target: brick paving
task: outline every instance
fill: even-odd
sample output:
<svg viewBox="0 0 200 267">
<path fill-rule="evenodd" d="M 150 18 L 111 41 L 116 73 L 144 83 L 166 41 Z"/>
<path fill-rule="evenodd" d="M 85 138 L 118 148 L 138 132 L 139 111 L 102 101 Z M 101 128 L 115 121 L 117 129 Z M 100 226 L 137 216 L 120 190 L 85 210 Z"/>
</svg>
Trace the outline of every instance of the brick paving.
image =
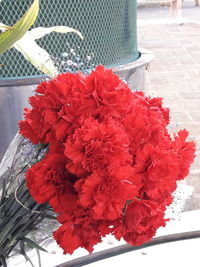
<svg viewBox="0 0 200 267">
<path fill-rule="evenodd" d="M 195 161 L 191 169 L 191 173 L 185 182 L 190 185 L 194 186 L 193 199 L 186 202 L 185 210 L 200 209 L 200 125 L 200 24 L 193 22 L 189 22 L 181 25 L 176 23 L 162 24 L 138 25 L 138 43 L 139 47 L 146 48 L 153 51 L 155 55 L 155 59 L 152 61 L 146 74 L 146 93 L 150 95 L 159 96 L 163 97 L 165 106 L 169 107 L 171 111 L 171 126 L 174 131 L 184 128 L 188 129 L 190 132 L 190 138 L 195 140 L 197 143 L 197 151 Z"/>
</svg>

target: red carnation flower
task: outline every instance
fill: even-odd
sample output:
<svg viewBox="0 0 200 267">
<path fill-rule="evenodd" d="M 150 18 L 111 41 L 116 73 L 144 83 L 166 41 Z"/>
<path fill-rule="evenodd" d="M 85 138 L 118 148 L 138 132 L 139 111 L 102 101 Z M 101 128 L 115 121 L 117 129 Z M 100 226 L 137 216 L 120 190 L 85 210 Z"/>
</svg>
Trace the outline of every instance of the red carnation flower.
<svg viewBox="0 0 200 267">
<path fill-rule="evenodd" d="M 131 164 L 132 157 L 129 153 L 129 139 L 124 130 L 119 124 L 113 120 L 109 120 L 108 124 L 100 123 L 91 118 L 89 118 L 83 123 L 82 127 L 77 129 L 73 135 L 68 138 L 65 144 L 65 155 L 71 160 L 66 166 L 70 171 L 80 177 L 80 170 L 82 170 L 82 175 L 89 173 L 97 169 L 101 169 L 102 170 L 109 166 L 122 166 L 127 163 Z M 74 170 L 78 170 L 79 172 L 74 172 Z"/>
<path fill-rule="evenodd" d="M 150 240 L 155 234 L 157 229 L 162 226 L 165 226 L 166 221 L 164 218 L 164 212 L 160 209 L 159 205 L 154 202 L 148 200 L 144 200 L 134 199 L 128 203 L 124 211 L 125 215 L 124 215 L 122 223 L 113 229 L 115 235 L 117 239 L 121 239 L 123 237 L 126 241 L 132 245 L 137 246 L 142 244 Z"/>
<path fill-rule="evenodd" d="M 101 236 L 98 229 L 100 223 L 92 218 L 90 211 L 82 208 L 78 207 L 74 213 L 65 213 L 61 214 L 58 218 L 59 222 L 63 225 L 54 233 L 54 237 L 59 245 L 61 246 L 65 253 L 72 254 L 77 248 L 81 247 L 87 249 L 91 253 L 95 244 L 101 242 Z"/>
<path fill-rule="evenodd" d="M 87 76 L 80 73 L 75 74 L 69 73 L 59 75 L 53 80 L 41 83 L 36 90 L 36 95 L 30 98 L 31 109 L 25 109 L 25 120 L 20 122 L 20 132 L 34 144 L 47 143 L 49 149 L 45 158 L 31 167 L 27 172 L 26 177 L 27 185 L 33 198 L 39 203 L 48 202 L 59 215 L 58 220 L 63 225 L 54 233 L 54 237 L 65 253 L 71 253 L 79 247 L 84 247 L 91 253 L 94 245 L 101 241 L 101 237 L 109 233 L 114 234 L 117 239 L 123 238 L 132 245 L 139 245 L 151 239 L 159 227 L 165 225 L 164 212 L 166 208 L 172 201 L 172 193 L 176 188 L 176 182 L 187 175 L 194 158 L 195 146 L 193 142 L 187 142 L 187 131 L 181 131 L 172 139 L 168 132 L 167 126 L 169 122 L 169 110 L 163 107 L 161 98 L 151 98 L 146 96 L 141 92 L 132 92 L 125 83 L 110 70 L 106 70 L 103 66 L 99 66 Z"/>
<path fill-rule="evenodd" d="M 166 144 L 169 146 L 171 140 L 167 131 L 166 127 L 168 123 L 168 119 L 169 113 L 168 109 L 161 108 L 161 102 L 160 98 L 152 100 L 145 97 L 143 93 L 135 93 L 132 108 L 122 120 L 125 129 L 129 137 L 130 141 L 130 149 L 134 154 L 138 148 L 142 149 L 145 144 L 161 145 Z"/>
<path fill-rule="evenodd" d="M 109 115 L 111 117 L 121 118 L 130 110 L 132 105 L 133 95 L 127 84 L 122 81 L 118 76 L 113 74 L 112 70 L 107 70 L 102 66 L 98 66 L 87 78 L 86 83 L 86 87 L 88 91 L 88 94 L 91 94 L 96 104 L 96 109 L 93 110 L 92 114 L 102 117 Z"/>
<path fill-rule="evenodd" d="M 177 159 L 176 155 L 172 149 L 164 150 L 157 146 L 153 146 L 149 144 L 144 146 L 143 150 L 138 150 L 137 153 L 135 169 L 135 173 L 141 175 L 143 183 L 143 187 L 141 189 L 140 197 L 149 199 L 160 202 L 164 204 L 171 204 L 167 202 L 171 200 L 171 194 L 176 188 L 176 182 L 178 175 L 178 168 Z"/>
<path fill-rule="evenodd" d="M 189 173 L 189 168 L 193 161 L 195 156 L 195 144 L 193 141 L 187 142 L 186 143 L 186 139 L 188 136 L 188 132 L 185 130 L 181 130 L 183 131 L 179 131 L 177 136 L 174 137 L 174 141 L 172 143 L 172 147 L 175 151 L 177 155 L 178 161 L 179 173 L 178 180 L 180 180 L 187 176 Z"/>
<path fill-rule="evenodd" d="M 28 135 L 28 129 L 34 131 L 38 137 L 40 143 L 51 143 L 56 137 L 58 141 L 61 141 L 69 134 L 75 129 L 77 122 L 76 120 L 77 116 L 76 112 L 81 104 L 85 106 L 84 100 L 82 96 L 82 87 L 84 87 L 85 79 L 84 75 L 76 74 L 63 74 L 50 81 L 46 81 L 41 83 L 36 90 L 37 94 L 36 96 L 30 97 L 29 101 L 31 106 L 32 106 L 32 110 L 25 110 L 26 129 L 23 122 L 20 122 L 20 131 L 24 136 L 28 138 L 33 142 L 32 134 Z"/>
<path fill-rule="evenodd" d="M 73 189 L 72 184 L 72 180 L 75 178 L 65 169 L 66 159 L 63 155 L 56 154 L 52 155 L 50 154 L 44 159 L 34 165 L 27 171 L 26 175 L 26 179 L 27 185 L 32 196 L 37 202 L 41 204 L 47 202 L 49 202 L 56 212 L 74 209 L 76 205 L 76 201 L 77 197 Z"/>
<path fill-rule="evenodd" d="M 121 217 L 123 209 L 127 200 L 134 198 L 138 193 L 138 189 L 136 185 L 129 181 L 128 180 L 125 174 L 119 179 L 110 175 L 109 172 L 105 173 L 97 172 L 96 170 L 93 174 L 86 178 L 78 181 L 75 185 L 76 190 L 79 194 L 80 199 L 79 199 L 81 206 L 93 210 L 93 217 L 98 220 L 102 219 L 114 220 Z"/>
<path fill-rule="evenodd" d="M 56 137 L 58 141 L 62 141 L 78 127 L 80 126 L 84 119 L 91 115 L 96 118 L 100 118 L 108 115 L 109 112 L 111 116 L 121 117 L 122 114 L 127 113 L 131 106 L 132 93 L 128 88 L 126 84 L 110 71 L 103 68 L 103 66 L 99 66 L 90 76 L 86 77 L 80 73 L 74 74 L 67 73 L 65 74 L 61 74 L 53 80 L 41 83 L 35 91 L 39 94 L 30 98 L 29 101 L 32 107 L 32 110 L 25 110 L 25 122 L 19 122 L 20 130 L 21 134 L 30 139 L 34 143 L 40 142 L 43 143 L 49 143 Z M 31 132 L 34 132 L 37 137 L 36 139 Z"/>
</svg>

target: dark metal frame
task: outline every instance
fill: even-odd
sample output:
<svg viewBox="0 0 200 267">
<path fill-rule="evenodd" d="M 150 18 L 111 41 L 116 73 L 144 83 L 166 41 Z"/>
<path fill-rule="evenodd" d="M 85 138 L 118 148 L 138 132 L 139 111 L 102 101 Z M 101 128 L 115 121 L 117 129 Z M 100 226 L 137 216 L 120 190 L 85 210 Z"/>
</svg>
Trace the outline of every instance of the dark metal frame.
<svg viewBox="0 0 200 267">
<path fill-rule="evenodd" d="M 85 256 L 80 257 L 61 264 L 54 266 L 57 267 L 78 267 L 82 266 L 98 261 L 115 256 L 129 252 L 134 251 L 153 246 L 167 243 L 185 240 L 191 239 L 200 238 L 200 230 L 196 231 L 186 232 L 162 236 L 154 238 L 150 241 L 140 246 L 132 246 L 127 244 L 108 249 Z"/>
</svg>

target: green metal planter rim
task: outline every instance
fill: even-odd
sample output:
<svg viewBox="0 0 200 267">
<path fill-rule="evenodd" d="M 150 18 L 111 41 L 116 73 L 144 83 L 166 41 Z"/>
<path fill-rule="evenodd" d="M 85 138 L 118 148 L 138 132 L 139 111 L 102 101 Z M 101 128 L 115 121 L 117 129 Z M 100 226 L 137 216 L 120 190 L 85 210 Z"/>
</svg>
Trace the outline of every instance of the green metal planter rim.
<svg viewBox="0 0 200 267">
<path fill-rule="evenodd" d="M 113 66 L 109 66 L 110 69 L 111 67 L 113 71 L 119 73 L 122 71 L 132 71 L 136 69 L 144 66 L 151 62 L 154 58 L 154 53 L 150 50 L 142 48 L 140 48 L 138 49 L 139 55 L 138 59 L 129 63 L 116 66 L 112 67 Z M 0 80 L 0 87 L 12 86 L 16 86 L 31 85 L 38 84 L 42 81 L 43 81 L 48 77 L 44 76 L 33 76 L 35 77 L 9 78 L 4 78 Z"/>
</svg>

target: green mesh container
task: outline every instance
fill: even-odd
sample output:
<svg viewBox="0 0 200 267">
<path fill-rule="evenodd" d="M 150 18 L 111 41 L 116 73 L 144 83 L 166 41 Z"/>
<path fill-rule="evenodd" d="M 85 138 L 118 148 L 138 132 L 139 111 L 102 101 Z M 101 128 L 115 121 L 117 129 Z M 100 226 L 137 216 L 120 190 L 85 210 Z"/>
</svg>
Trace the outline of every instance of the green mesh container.
<svg viewBox="0 0 200 267">
<path fill-rule="evenodd" d="M 40 46 L 47 50 L 52 57 L 59 66 L 61 71 L 69 71 L 84 70 L 92 68 L 99 64 L 110 67 L 128 63 L 137 59 L 139 55 L 137 50 L 136 27 L 136 0 L 41 0 L 40 3 L 40 11 L 37 20 L 33 27 L 41 26 L 46 27 L 61 25 L 72 27 L 80 31 L 84 37 L 83 42 L 75 33 L 66 34 L 52 33 L 36 41 Z M 21 54 L 13 48 L 0 56 L 0 63 L 4 66 L 0 68 L 0 74 L 1 78 L 20 78 L 29 76 L 33 77 L 42 75 L 39 71 L 23 58 Z M 0 3 L 0 22 L 9 25 L 14 24 L 24 13 L 31 4 L 32 0 L 2 0 Z"/>
</svg>

